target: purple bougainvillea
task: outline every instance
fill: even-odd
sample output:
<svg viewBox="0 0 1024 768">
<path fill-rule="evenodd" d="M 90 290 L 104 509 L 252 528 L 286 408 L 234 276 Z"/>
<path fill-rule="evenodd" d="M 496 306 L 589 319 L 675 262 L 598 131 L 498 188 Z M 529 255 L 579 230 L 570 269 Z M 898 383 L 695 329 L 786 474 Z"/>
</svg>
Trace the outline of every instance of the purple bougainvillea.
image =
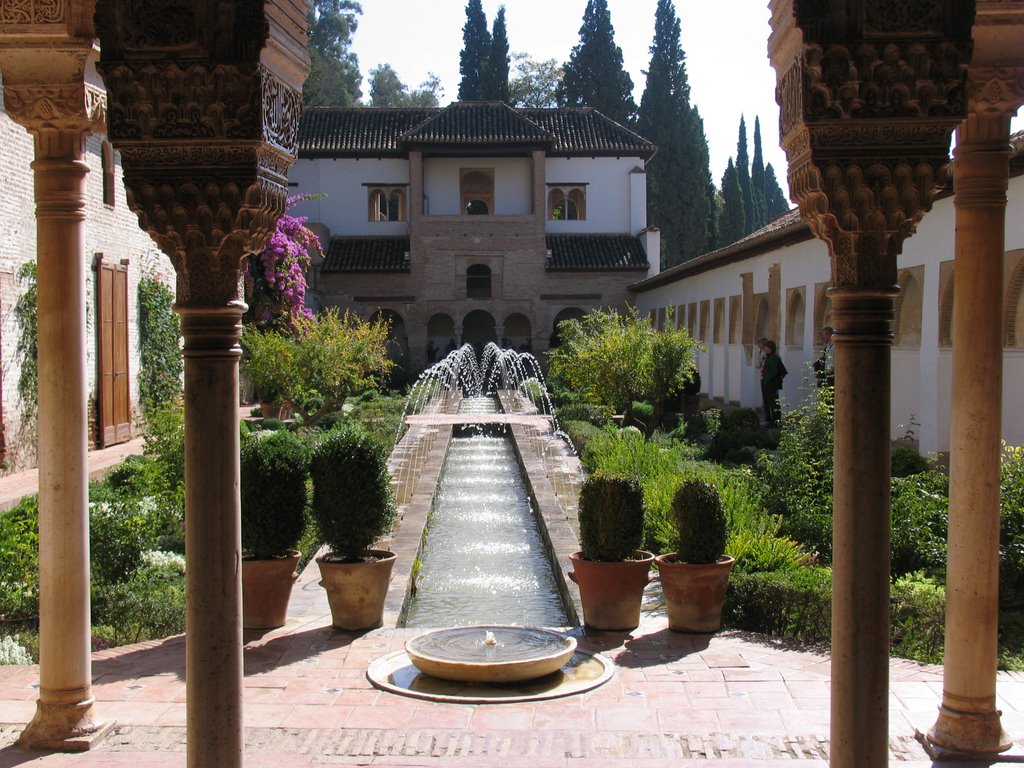
<svg viewBox="0 0 1024 768">
<path fill-rule="evenodd" d="M 287 212 L 298 202 L 311 196 L 293 196 L 286 201 L 286 213 L 281 216 L 263 251 L 249 257 L 248 276 L 251 285 L 249 319 L 264 328 L 291 329 L 299 318 L 313 316 L 304 303 L 307 286 L 305 273 L 311 265 L 311 250 L 320 248 L 319 238 L 306 227 L 307 218 L 290 216 Z"/>
</svg>

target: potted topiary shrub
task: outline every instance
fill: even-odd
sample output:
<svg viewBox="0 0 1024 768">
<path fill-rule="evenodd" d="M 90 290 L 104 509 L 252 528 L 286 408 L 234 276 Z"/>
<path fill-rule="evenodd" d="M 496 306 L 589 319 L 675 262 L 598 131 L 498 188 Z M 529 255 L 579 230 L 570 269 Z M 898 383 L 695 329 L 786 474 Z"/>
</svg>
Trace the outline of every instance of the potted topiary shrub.
<svg viewBox="0 0 1024 768">
<path fill-rule="evenodd" d="M 317 560 L 330 605 L 333 625 L 338 629 L 353 630 L 371 629 L 382 625 L 384 605 L 395 557 L 393 552 L 371 548 L 380 537 L 389 532 L 395 518 L 396 510 L 387 463 L 387 450 L 357 426 L 348 425 L 329 431 L 314 448 L 311 463 L 313 490 L 313 516 L 329 551 Z"/>
<path fill-rule="evenodd" d="M 296 548 L 305 530 L 309 455 L 307 448 L 289 431 L 253 433 L 242 441 L 240 460 L 243 615 L 243 627 L 247 629 L 277 628 L 284 625 L 292 587 L 297 576 L 296 569 L 300 556 Z"/>
<path fill-rule="evenodd" d="M 676 551 L 656 557 L 665 599 L 670 629 L 681 632 L 707 633 L 719 631 L 729 574 L 735 560 L 724 553 L 727 536 L 727 522 L 719 490 L 708 481 L 693 479 L 682 482 L 673 496 L 672 511 L 678 535 Z"/>
<path fill-rule="evenodd" d="M 587 478 L 580 492 L 578 512 L 582 550 L 569 555 L 574 569 L 568 576 L 579 586 L 585 624 L 589 627 L 602 630 L 629 630 L 638 626 L 643 591 L 650 579 L 650 570 L 654 557 L 652 553 L 641 550 L 644 532 L 644 511 L 642 487 L 636 479 L 622 475 L 598 471 Z"/>
</svg>

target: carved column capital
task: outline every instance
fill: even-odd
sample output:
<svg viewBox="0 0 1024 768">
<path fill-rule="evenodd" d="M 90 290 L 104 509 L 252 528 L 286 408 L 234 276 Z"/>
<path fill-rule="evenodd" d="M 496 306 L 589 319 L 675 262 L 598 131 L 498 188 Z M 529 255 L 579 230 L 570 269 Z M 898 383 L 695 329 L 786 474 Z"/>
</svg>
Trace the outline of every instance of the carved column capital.
<svg viewBox="0 0 1024 768">
<path fill-rule="evenodd" d="M 966 68 L 971 43 L 959 30 L 972 16 L 972 3 L 923 4 L 913 13 L 906 4 L 849 2 L 811 3 L 794 0 L 773 0 L 770 55 L 777 74 L 781 140 L 788 157 L 790 192 L 815 235 L 827 243 L 833 258 L 832 284 L 836 286 L 883 289 L 896 283 L 896 257 L 945 181 L 950 135 L 967 111 Z"/>
</svg>

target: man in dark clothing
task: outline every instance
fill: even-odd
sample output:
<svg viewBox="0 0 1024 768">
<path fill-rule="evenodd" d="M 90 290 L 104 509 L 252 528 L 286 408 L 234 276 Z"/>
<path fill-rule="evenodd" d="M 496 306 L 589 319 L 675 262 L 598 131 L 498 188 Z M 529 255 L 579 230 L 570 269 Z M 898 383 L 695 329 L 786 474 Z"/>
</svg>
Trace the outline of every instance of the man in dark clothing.
<svg viewBox="0 0 1024 768">
<path fill-rule="evenodd" d="M 767 340 L 764 344 L 766 354 L 763 365 L 761 382 L 763 402 L 765 410 L 766 425 L 772 427 L 778 427 L 781 419 L 781 411 L 779 401 L 779 392 L 783 385 L 783 380 L 788 372 L 777 352 L 777 344 L 771 340 Z"/>
</svg>

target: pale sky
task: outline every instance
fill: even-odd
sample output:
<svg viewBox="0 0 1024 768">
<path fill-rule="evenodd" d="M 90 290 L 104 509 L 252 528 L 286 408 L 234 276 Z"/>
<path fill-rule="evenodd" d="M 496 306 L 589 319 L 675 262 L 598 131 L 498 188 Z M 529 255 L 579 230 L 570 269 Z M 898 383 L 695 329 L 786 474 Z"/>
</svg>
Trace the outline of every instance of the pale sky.
<svg viewBox="0 0 1024 768">
<path fill-rule="evenodd" d="M 749 152 L 752 158 L 754 117 L 759 116 L 765 161 L 774 165 L 779 182 L 786 191 L 786 160 L 778 139 L 778 107 L 775 101 L 775 74 L 767 58 L 767 41 L 770 30 L 767 0 L 675 0 L 693 103 L 700 109 L 709 146 L 712 178 L 718 187 L 729 157 L 735 157 L 740 116 L 746 116 Z M 390 64 L 407 87 L 416 88 L 433 72 L 439 76 L 443 87 L 442 106 L 457 98 L 462 31 L 465 20 L 465 0 L 362 0 L 363 11 L 352 43 L 363 75 L 364 99 L 368 99 L 369 70 L 383 63 Z M 481 0 L 490 29 L 499 6 L 505 4 L 510 53 L 525 52 L 538 61 L 553 58 L 564 64 L 577 42 L 587 0 Z M 643 73 L 649 63 L 657 0 L 607 0 L 617 45 L 622 49 L 625 67 L 634 82 L 634 97 L 638 105 L 647 79 Z M 1024 129 L 1024 118 L 1014 119 L 1014 130 Z"/>
</svg>

